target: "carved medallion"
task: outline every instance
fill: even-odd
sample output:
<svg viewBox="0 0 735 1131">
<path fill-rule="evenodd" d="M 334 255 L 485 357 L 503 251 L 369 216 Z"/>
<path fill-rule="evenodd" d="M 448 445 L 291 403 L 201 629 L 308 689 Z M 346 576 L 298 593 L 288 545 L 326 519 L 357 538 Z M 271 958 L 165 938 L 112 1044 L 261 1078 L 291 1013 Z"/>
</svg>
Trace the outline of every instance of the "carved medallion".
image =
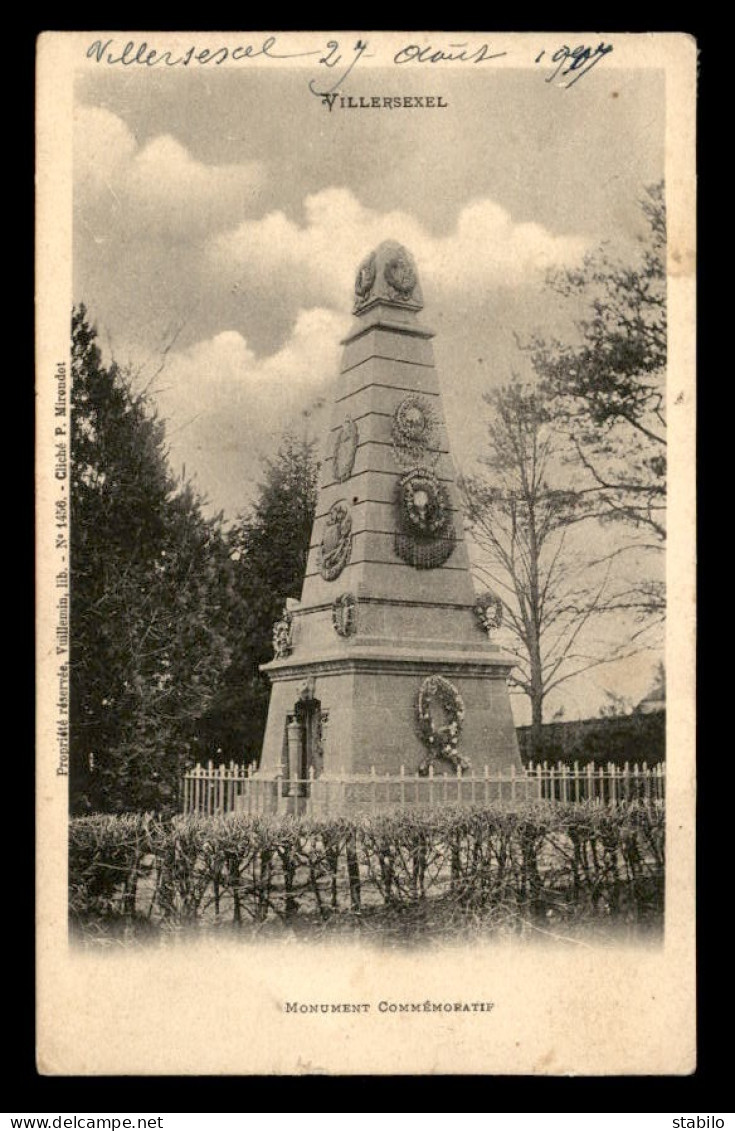
<svg viewBox="0 0 735 1131">
<path fill-rule="evenodd" d="M 384 277 L 393 298 L 409 302 L 417 282 L 416 274 L 403 249 L 399 249 L 396 254 L 387 261 L 384 268 Z"/>
<path fill-rule="evenodd" d="M 348 416 L 336 436 L 333 458 L 333 473 L 335 481 L 342 482 L 348 479 L 352 474 L 359 437 L 358 429 L 356 423 Z"/>
<path fill-rule="evenodd" d="M 272 636 L 274 656 L 275 659 L 282 659 L 288 657 L 291 653 L 293 649 L 293 619 L 291 614 L 284 608 L 282 617 L 274 623 Z"/>
<path fill-rule="evenodd" d="M 319 549 L 319 567 L 322 577 L 328 581 L 334 580 L 348 563 L 351 552 L 351 534 L 352 522 L 349 507 L 345 500 L 337 500 L 330 509 Z"/>
<path fill-rule="evenodd" d="M 501 627 L 503 618 L 503 604 L 500 598 L 491 591 L 485 591 L 477 597 L 473 610 L 479 627 L 489 635 Z"/>
<path fill-rule="evenodd" d="M 446 489 L 429 470 L 415 469 L 402 477 L 397 484 L 396 504 L 398 511 L 398 528 L 395 538 L 396 553 L 405 561 L 417 568 L 435 568 L 447 560 L 454 549 L 455 537 Z"/>
<path fill-rule="evenodd" d="M 430 471 L 416 469 L 403 476 L 399 482 L 399 500 L 401 516 L 401 526 L 406 532 L 420 538 L 429 539 L 446 533 L 451 524 L 448 499 L 446 489 Z"/>
<path fill-rule="evenodd" d="M 410 395 L 402 400 L 395 410 L 392 427 L 393 452 L 400 466 L 414 468 L 422 466 L 433 467 L 437 462 L 439 453 L 436 449 L 438 438 L 438 427 L 435 413 L 430 401 L 417 395 Z"/>
<path fill-rule="evenodd" d="M 332 617 L 333 625 L 337 634 L 343 637 L 347 637 L 356 633 L 356 598 L 350 591 L 342 594 L 332 604 Z"/>
</svg>

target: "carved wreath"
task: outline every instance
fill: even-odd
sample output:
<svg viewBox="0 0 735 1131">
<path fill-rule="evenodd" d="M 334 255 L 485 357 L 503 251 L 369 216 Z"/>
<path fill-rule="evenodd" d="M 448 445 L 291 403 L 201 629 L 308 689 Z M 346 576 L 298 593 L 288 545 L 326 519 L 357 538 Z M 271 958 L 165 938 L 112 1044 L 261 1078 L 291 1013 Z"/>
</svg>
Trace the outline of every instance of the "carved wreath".
<svg viewBox="0 0 735 1131">
<path fill-rule="evenodd" d="M 360 266 L 356 277 L 355 286 L 356 305 L 360 306 L 366 303 L 369 297 L 375 282 L 376 273 L 375 254 L 371 253 L 363 262 Z"/>
<path fill-rule="evenodd" d="M 284 608 L 282 617 L 274 623 L 272 636 L 274 656 L 275 659 L 280 659 L 288 657 L 291 654 L 293 646 L 293 619 L 291 614 Z"/>
<path fill-rule="evenodd" d="M 405 561 L 417 568 L 434 568 L 448 559 L 454 549 L 455 537 L 446 489 L 430 471 L 417 469 L 406 474 L 397 482 L 396 503 L 398 511 L 398 529 L 395 536 L 395 552 Z"/>
<path fill-rule="evenodd" d="M 478 623 L 489 635 L 492 631 L 500 628 L 503 620 L 503 604 L 500 598 L 489 590 L 478 595 L 473 610 Z"/>
<path fill-rule="evenodd" d="M 356 632 L 356 598 L 350 591 L 342 594 L 332 604 L 332 617 L 333 625 L 337 634 L 343 637 L 348 637 Z"/>
<path fill-rule="evenodd" d="M 339 482 L 343 482 L 351 476 L 354 464 L 359 437 L 358 429 L 356 424 L 348 415 L 337 434 L 333 456 L 333 469 L 334 479 Z"/>
<path fill-rule="evenodd" d="M 403 476 L 398 483 L 398 500 L 401 528 L 415 537 L 429 540 L 445 533 L 450 527 L 449 505 L 446 489 L 431 472 L 417 469 Z"/>
<path fill-rule="evenodd" d="M 348 563 L 351 552 L 351 536 L 352 522 L 349 507 L 343 499 L 333 503 L 327 516 L 326 525 L 319 549 L 319 568 L 323 579 L 330 581 L 337 577 Z"/>
<path fill-rule="evenodd" d="M 417 700 L 417 718 L 420 738 L 430 751 L 419 767 L 419 773 L 426 774 L 433 763 L 439 759 L 447 760 L 457 768 L 468 769 L 471 764 L 458 750 L 458 742 L 465 715 L 465 707 L 459 691 L 450 681 L 438 674 L 425 678 L 419 689 Z M 445 721 L 437 725 L 436 718 L 439 713 Z"/>
<path fill-rule="evenodd" d="M 436 449 L 438 431 L 436 418 L 433 408 L 426 399 L 416 395 L 410 395 L 402 400 L 395 410 L 392 426 L 392 438 L 394 455 L 400 466 L 414 468 L 421 466 L 435 466 L 439 453 Z"/>
<path fill-rule="evenodd" d="M 399 252 L 388 261 L 384 268 L 384 278 L 394 298 L 406 301 L 410 299 L 417 282 L 416 275 L 411 265 L 403 252 Z"/>
</svg>

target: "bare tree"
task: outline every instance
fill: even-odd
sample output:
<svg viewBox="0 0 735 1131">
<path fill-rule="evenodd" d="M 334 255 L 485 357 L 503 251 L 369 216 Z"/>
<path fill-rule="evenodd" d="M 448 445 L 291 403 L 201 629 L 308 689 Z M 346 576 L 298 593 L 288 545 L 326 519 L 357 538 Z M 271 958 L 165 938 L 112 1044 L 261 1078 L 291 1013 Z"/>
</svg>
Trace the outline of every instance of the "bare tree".
<svg viewBox="0 0 735 1131">
<path fill-rule="evenodd" d="M 574 489 L 589 513 L 626 531 L 627 542 L 618 546 L 616 554 L 659 556 L 664 549 L 666 533 L 666 376 L 667 352 L 666 267 L 666 215 L 663 183 L 650 186 L 640 204 L 647 226 L 637 251 L 622 262 L 603 247 L 588 256 L 580 269 L 552 272 L 548 281 L 551 289 L 582 306 L 584 313 L 577 320 L 577 340 L 572 343 L 538 337 L 529 345 L 533 366 L 552 402 L 555 416 L 566 431 L 569 457 L 576 465 L 577 481 Z M 649 572 L 648 580 L 633 582 L 619 605 L 637 613 L 640 621 L 661 621 L 665 605 L 664 585 Z"/>
<path fill-rule="evenodd" d="M 545 701 L 549 693 L 581 673 L 625 654 L 624 649 L 596 639 L 592 629 L 602 614 L 618 607 L 621 599 L 613 572 L 614 554 L 600 552 L 590 534 L 595 527 L 585 503 L 570 486 L 558 486 L 565 469 L 563 458 L 564 435 L 551 416 L 546 398 L 536 387 L 514 383 L 485 395 L 491 414 L 482 473 L 462 479 L 469 527 L 480 556 L 475 571 L 502 601 L 509 646 L 517 663 L 511 681 L 529 697 L 532 715 L 532 744 L 538 749 Z"/>
</svg>

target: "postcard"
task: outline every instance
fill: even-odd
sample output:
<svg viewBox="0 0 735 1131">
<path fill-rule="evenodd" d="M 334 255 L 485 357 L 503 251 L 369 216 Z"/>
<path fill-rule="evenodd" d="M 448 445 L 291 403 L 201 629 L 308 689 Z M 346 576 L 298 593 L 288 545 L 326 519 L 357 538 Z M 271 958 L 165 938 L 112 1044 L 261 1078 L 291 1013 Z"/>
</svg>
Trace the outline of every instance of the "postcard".
<svg viewBox="0 0 735 1131">
<path fill-rule="evenodd" d="M 37 909 L 38 1069 L 44 1075 L 685 1075 L 696 1069 L 694 802 L 695 476 L 695 124 L 697 43 L 684 33 L 172 32 L 45 32 L 37 42 Z"/>
</svg>

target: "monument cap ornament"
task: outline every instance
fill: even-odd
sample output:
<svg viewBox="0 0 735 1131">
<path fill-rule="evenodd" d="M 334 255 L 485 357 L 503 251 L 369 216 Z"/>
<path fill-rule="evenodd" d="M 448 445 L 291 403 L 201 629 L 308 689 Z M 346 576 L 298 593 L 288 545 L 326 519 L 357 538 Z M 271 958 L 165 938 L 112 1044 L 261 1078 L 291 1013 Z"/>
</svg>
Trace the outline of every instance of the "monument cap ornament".
<svg viewBox="0 0 735 1131">
<path fill-rule="evenodd" d="M 367 257 L 359 267 L 355 283 L 356 304 L 367 301 L 374 285 L 376 276 L 375 257 L 374 251 Z"/>
<path fill-rule="evenodd" d="M 423 300 L 414 259 L 404 246 L 392 240 L 387 240 L 382 243 L 362 261 L 358 270 L 355 283 L 355 298 L 354 313 L 359 314 L 378 302 L 404 307 L 417 311 L 423 308 Z"/>
</svg>

